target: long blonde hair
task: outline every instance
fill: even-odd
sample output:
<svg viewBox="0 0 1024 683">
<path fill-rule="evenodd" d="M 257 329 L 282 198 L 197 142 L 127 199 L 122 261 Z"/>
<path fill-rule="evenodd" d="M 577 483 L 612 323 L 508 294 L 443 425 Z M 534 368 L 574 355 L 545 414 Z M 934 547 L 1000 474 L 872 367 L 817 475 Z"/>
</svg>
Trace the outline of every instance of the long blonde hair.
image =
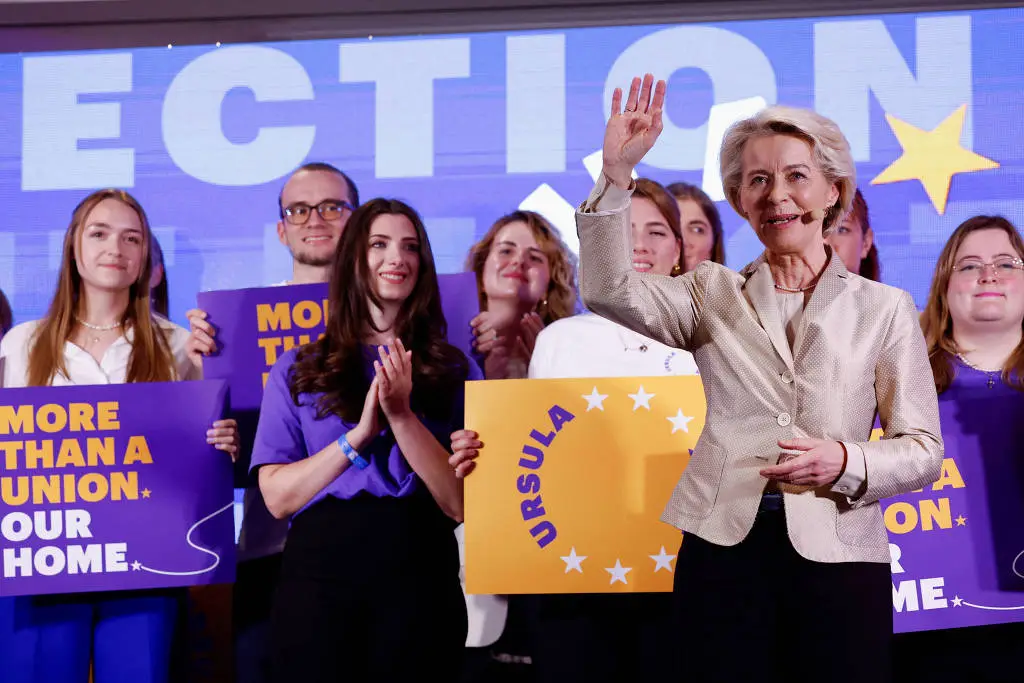
<svg viewBox="0 0 1024 683">
<path fill-rule="evenodd" d="M 941 393 L 948 389 L 955 375 L 953 359 L 960 351 L 953 337 L 953 323 L 947 300 L 948 284 L 953 271 L 957 252 L 967 236 L 976 231 L 995 229 L 1004 231 L 1019 258 L 1024 258 L 1024 241 L 1013 224 L 1002 216 L 987 216 L 979 215 L 966 220 L 957 227 L 947 241 L 937 261 L 927 303 L 921 315 L 921 322 L 937 392 Z M 1018 389 L 1024 389 L 1024 339 L 1007 359 L 1001 375 L 1003 382 Z"/>
<path fill-rule="evenodd" d="M 124 330 L 132 329 L 134 335 L 126 382 L 159 382 L 179 379 L 166 334 L 154 320 L 151 312 L 149 285 L 151 266 L 149 255 L 152 235 L 146 214 L 137 200 L 122 190 L 106 189 L 92 193 L 77 206 L 63 240 L 62 257 L 56 292 L 46 315 L 41 321 L 30 342 L 27 382 L 29 386 L 48 386 L 58 373 L 68 375 L 63 350 L 73 331 L 82 293 L 82 280 L 77 268 L 75 253 L 80 248 L 85 220 L 93 209 L 104 200 L 113 199 L 125 204 L 137 214 L 143 229 L 143 252 L 138 279 L 130 286 L 128 307 L 123 320 Z"/>
<path fill-rule="evenodd" d="M 483 238 L 471 247 L 467 256 L 466 269 L 475 271 L 481 311 L 487 310 L 487 298 L 483 285 L 483 275 L 484 265 L 499 231 L 511 223 L 522 222 L 527 225 L 549 260 L 550 282 L 544 299 L 538 303 L 537 310 L 545 325 L 574 314 L 576 302 L 575 277 L 576 269 L 576 258 L 565 244 L 556 228 L 540 214 L 530 211 L 518 210 L 500 218 L 492 225 Z"/>
</svg>

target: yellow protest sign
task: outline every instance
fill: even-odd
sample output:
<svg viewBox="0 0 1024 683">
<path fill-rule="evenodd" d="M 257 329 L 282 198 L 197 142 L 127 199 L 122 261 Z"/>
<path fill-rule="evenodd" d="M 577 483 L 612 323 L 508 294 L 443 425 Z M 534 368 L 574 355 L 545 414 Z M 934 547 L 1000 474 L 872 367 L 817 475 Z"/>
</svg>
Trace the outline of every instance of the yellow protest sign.
<svg viewBox="0 0 1024 683">
<path fill-rule="evenodd" d="M 466 591 L 474 594 L 645 592 L 670 591 L 681 533 L 659 519 L 704 425 L 706 402 L 698 376 L 551 380 L 511 380 L 467 383 L 466 427 L 480 433 L 484 446 L 475 469 L 466 482 Z"/>
</svg>

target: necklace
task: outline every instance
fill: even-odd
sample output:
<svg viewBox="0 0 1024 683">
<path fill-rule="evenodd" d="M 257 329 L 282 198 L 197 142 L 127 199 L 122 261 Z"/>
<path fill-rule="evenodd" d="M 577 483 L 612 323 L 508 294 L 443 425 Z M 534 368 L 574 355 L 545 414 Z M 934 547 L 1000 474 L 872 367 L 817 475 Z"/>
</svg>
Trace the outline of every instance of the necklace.
<svg viewBox="0 0 1024 683">
<path fill-rule="evenodd" d="M 95 325 L 80 319 L 76 315 L 75 320 L 81 325 L 91 330 L 98 331 L 110 331 L 121 327 L 124 323 L 118 322 L 107 325 Z"/>
<path fill-rule="evenodd" d="M 990 389 L 994 387 L 996 376 L 1000 374 L 1002 370 L 997 370 L 991 371 L 982 369 L 970 361 L 963 355 L 957 352 L 956 356 L 963 364 L 972 369 L 987 375 L 987 387 Z"/>
<path fill-rule="evenodd" d="M 793 289 L 782 286 L 778 284 L 774 284 L 775 288 L 781 291 L 789 293 L 802 293 L 813 289 L 815 285 L 813 283 L 805 287 Z"/>
</svg>

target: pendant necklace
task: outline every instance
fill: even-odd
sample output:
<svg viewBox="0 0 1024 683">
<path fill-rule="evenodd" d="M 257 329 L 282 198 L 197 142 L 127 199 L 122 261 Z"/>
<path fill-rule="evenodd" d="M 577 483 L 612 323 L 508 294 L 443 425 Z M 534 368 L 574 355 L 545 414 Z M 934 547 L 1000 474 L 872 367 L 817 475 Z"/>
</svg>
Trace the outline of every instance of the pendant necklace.
<svg viewBox="0 0 1024 683">
<path fill-rule="evenodd" d="M 121 322 L 114 323 L 107 325 L 95 325 L 80 319 L 76 316 L 74 319 L 79 324 L 86 328 L 95 332 L 105 332 L 114 330 L 122 327 L 123 323 Z M 97 335 L 93 335 L 91 339 L 91 344 L 96 344 L 100 342 L 101 338 Z"/>
<path fill-rule="evenodd" d="M 957 353 L 957 358 L 965 365 L 970 368 L 983 373 L 987 376 L 987 387 L 990 389 L 994 387 L 996 379 L 996 376 L 1000 374 L 1000 370 L 991 371 L 982 369 L 970 361 L 961 354 Z"/>
</svg>

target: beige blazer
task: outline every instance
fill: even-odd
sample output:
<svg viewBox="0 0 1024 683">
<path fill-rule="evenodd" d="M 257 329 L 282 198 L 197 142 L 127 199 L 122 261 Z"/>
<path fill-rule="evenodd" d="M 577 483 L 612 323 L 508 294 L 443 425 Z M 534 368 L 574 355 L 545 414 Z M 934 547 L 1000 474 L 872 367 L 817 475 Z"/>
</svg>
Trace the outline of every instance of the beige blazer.
<svg viewBox="0 0 1024 683">
<path fill-rule="evenodd" d="M 580 287 L 583 300 L 592 311 L 663 343 L 693 352 L 707 396 L 706 425 L 661 520 L 718 545 L 737 545 L 751 530 L 766 482 L 758 470 L 779 460 L 778 439 L 808 436 L 847 443 L 849 458 L 862 457 L 866 479 L 854 499 L 827 487 L 785 494 L 784 504 L 789 536 L 797 553 L 810 560 L 824 562 L 868 561 L 890 562 L 888 541 L 878 500 L 923 487 L 939 478 L 943 457 L 936 392 L 916 309 L 908 293 L 849 273 L 834 252 L 806 306 L 791 351 L 777 306 L 773 278 L 763 255 L 738 273 L 709 261 L 676 278 L 632 271 L 628 201 L 623 209 L 600 213 L 576 213 L 580 245 Z M 882 441 L 868 442 L 877 412 L 886 435 Z"/>
</svg>

